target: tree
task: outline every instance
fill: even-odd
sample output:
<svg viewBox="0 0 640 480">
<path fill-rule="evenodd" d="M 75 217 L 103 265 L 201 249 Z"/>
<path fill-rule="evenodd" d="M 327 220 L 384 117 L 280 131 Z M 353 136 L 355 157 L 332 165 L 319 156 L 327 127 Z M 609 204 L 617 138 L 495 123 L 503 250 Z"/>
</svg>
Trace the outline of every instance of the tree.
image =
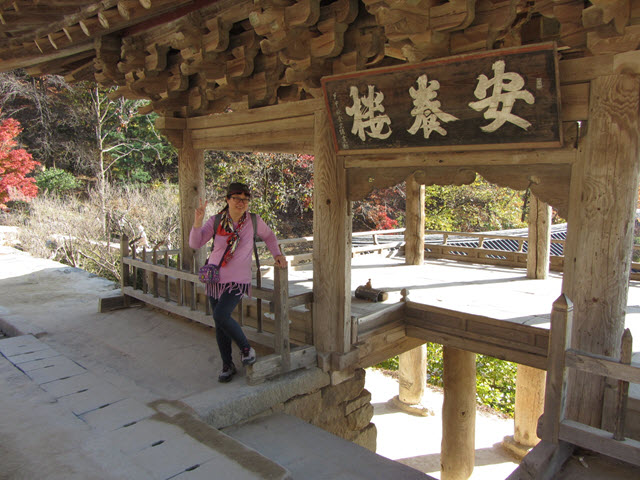
<svg viewBox="0 0 640 480">
<path fill-rule="evenodd" d="M 5 210 L 8 208 L 6 204 L 8 201 L 33 198 L 37 195 L 38 189 L 35 183 L 35 179 L 26 176 L 38 166 L 40 162 L 35 161 L 27 151 L 21 148 L 16 148 L 17 144 L 15 139 L 21 132 L 20 124 L 17 120 L 9 118 L 4 120 L 0 124 L 0 209 Z"/>
</svg>

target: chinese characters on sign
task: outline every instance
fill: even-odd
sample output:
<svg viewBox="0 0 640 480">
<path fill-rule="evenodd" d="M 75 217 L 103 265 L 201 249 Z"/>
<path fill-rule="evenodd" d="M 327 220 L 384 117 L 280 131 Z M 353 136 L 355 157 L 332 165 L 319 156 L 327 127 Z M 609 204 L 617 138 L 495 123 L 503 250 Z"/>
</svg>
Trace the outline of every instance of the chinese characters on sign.
<svg viewBox="0 0 640 480">
<path fill-rule="evenodd" d="M 416 148 L 443 147 L 451 146 L 456 149 L 466 145 L 476 149 L 490 149 L 497 143 L 512 149 L 527 143 L 537 146 L 557 146 L 561 143 L 556 61 L 555 52 L 551 47 L 539 47 L 505 51 L 449 60 L 445 59 L 421 65 L 396 67 L 373 73 L 363 72 L 323 79 L 323 86 L 331 115 L 338 151 L 412 147 Z"/>
</svg>

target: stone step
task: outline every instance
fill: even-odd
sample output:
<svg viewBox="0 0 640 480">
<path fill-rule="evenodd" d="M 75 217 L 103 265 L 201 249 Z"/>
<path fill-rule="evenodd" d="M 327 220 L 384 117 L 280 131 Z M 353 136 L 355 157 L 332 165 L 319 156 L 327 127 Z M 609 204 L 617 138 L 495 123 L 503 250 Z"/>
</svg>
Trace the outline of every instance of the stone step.
<svg viewBox="0 0 640 480">
<path fill-rule="evenodd" d="M 303 478 L 307 480 L 364 480 L 377 479 L 428 480 L 434 478 L 400 463 L 387 459 L 353 443 L 340 438 L 295 417 L 281 413 L 277 413 L 269 416 L 260 417 L 246 423 L 222 429 L 226 434 L 281 465 L 292 473 L 293 478 Z"/>
</svg>

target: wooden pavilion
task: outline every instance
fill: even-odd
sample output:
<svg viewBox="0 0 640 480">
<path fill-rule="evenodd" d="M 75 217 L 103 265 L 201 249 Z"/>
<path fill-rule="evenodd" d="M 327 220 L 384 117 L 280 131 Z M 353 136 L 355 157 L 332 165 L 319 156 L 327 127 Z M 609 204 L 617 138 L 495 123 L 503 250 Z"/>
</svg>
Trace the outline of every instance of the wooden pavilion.
<svg viewBox="0 0 640 480">
<path fill-rule="evenodd" d="M 30 75 L 61 74 L 68 81 L 92 80 L 103 86 L 117 86 L 113 96 L 151 100 L 146 110 L 159 113 L 158 127 L 179 150 L 180 211 L 183 240 L 180 262 L 189 267 L 195 255 L 186 242 L 197 202 L 204 191 L 204 150 L 310 153 L 314 155 L 313 339 L 319 365 L 338 379 L 341 372 L 369 364 L 362 352 L 370 352 L 369 361 L 406 352 L 429 340 L 428 327 L 414 319 L 421 316 L 414 309 L 412 326 L 386 343 L 355 345 L 351 317 L 351 201 L 364 198 L 372 189 L 407 182 L 406 262 L 419 264 L 424 256 L 423 185 L 471 183 L 478 173 L 491 182 L 517 189 L 530 188 L 536 199 L 531 230 L 542 234 L 529 253 L 530 277 L 543 276 L 549 260 L 545 251 L 549 204 L 568 220 L 562 297 L 555 303 L 554 316 L 569 320 L 569 326 L 552 335 L 549 356 L 531 335 L 519 351 L 520 362 L 555 372 L 547 381 L 544 439 L 554 445 L 577 442 L 586 430 L 602 427 L 606 379 L 581 371 L 565 375 L 564 367 L 592 363 L 617 380 L 638 382 L 637 369 L 612 374 L 610 359 L 620 359 L 639 176 L 640 0 L 6 0 L 0 2 L 0 72 L 24 67 Z M 474 353 L 453 348 L 448 356 L 464 378 Z M 620 459 L 639 459 L 637 445 L 623 439 L 612 449 Z M 562 410 L 550 398 L 550 389 L 567 402 Z M 458 470 L 447 478 L 463 478 Z M 588 444 L 599 449 L 604 440 Z M 589 430 L 596 440 L 604 434 Z M 565 357 L 565 345 L 574 353 Z"/>
</svg>

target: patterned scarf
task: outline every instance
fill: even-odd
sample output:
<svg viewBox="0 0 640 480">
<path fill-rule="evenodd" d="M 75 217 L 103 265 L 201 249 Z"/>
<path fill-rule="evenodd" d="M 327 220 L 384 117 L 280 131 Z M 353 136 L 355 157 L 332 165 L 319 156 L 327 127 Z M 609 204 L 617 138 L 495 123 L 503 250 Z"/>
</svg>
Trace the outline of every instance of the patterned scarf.
<svg viewBox="0 0 640 480">
<path fill-rule="evenodd" d="M 232 257 L 239 243 L 239 235 L 246 224 L 247 212 L 244 213 L 240 220 L 236 229 L 234 229 L 232 217 L 229 214 L 228 209 L 225 209 L 220 213 L 221 217 L 216 235 L 229 236 L 227 240 L 227 245 L 228 247 L 220 265 L 225 266 Z"/>
</svg>

